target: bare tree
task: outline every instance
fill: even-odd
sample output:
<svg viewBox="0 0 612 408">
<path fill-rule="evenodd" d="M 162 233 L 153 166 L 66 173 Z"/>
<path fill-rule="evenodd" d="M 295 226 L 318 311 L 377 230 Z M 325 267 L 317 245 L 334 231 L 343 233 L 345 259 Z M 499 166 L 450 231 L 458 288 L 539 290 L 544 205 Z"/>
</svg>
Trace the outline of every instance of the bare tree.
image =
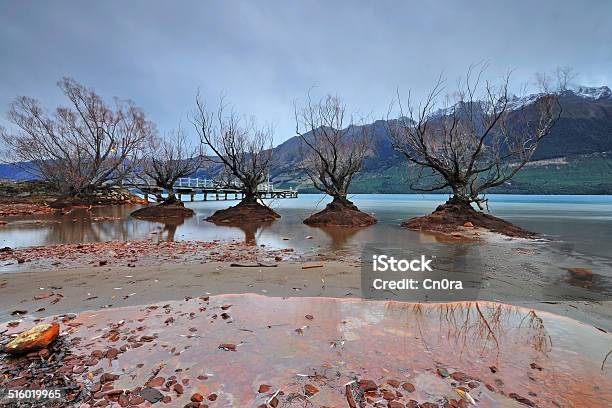
<svg viewBox="0 0 612 408">
<path fill-rule="evenodd" d="M 221 174 L 232 175 L 226 178 L 226 183 L 238 188 L 244 192 L 243 203 L 256 203 L 258 196 L 258 186 L 266 180 L 270 167 L 272 156 L 272 148 L 273 132 L 271 127 L 257 127 L 253 119 L 245 120 L 227 108 L 222 99 L 217 113 L 208 112 L 199 94 L 196 98 L 196 108 L 192 116 L 192 121 L 200 138 L 201 143 L 211 154 L 213 162 L 223 165 L 224 169 Z"/>
<path fill-rule="evenodd" d="M 563 67 L 558 67 L 555 72 L 557 80 L 557 87 L 559 91 L 566 91 L 573 80 L 577 77 L 577 73 L 569 66 Z"/>
<path fill-rule="evenodd" d="M 143 173 L 155 182 L 156 186 L 162 188 L 168 192 L 168 196 L 165 202 L 170 203 L 176 202 L 176 198 L 174 190 L 174 185 L 179 178 L 186 177 L 194 173 L 205 164 L 205 159 L 199 141 L 197 146 L 191 143 L 181 128 L 168 132 L 165 137 L 153 137 L 146 149 L 143 161 Z"/>
<path fill-rule="evenodd" d="M 541 72 L 535 73 L 535 83 L 537 87 L 545 93 L 554 93 L 558 92 L 561 93 L 568 90 L 572 81 L 579 75 L 570 67 L 566 66 L 564 67 L 558 67 L 551 73 Z"/>
<path fill-rule="evenodd" d="M 35 99 L 23 96 L 16 99 L 11 105 L 7 117 L 16 127 L 14 132 L 2 129 L 0 136 L 7 149 L 7 156 L 10 161 L 24 163 L 26 169 L 35 173 L 34 175 L 48 181 L 60 192 L 67 195 L 89 194 L 102 186 L 115 184 L 122 180 L 138 162 L 139 152 L 144 142 L 154 131 L 154 125 L 146 119 L 144 113 L 130 101 L 114 100 L 113 106 L 107 105 L 97 93 L 69 78 L 63 78 L 58 85 L 70 102 L 70 107 L 58 107 L 53 114 L 48 113 Z"/>
<path fill-rule="evenodd" d="M 444 88 L 444 81 L 441 76 L 423 103 L 416 108 L 409 101 L 405 111 L 400 101 L 398 120 L 389 121 L 389 130 L 394 149 L 402 154 L 407 160 L 420 168 L 417 181 L 410 187 L 418 191 L 432 191 L 449 188 L 453 194 L 449 202 L 469 206 L 474 202 L 482 209 L 486 201 L 483 195 L 490 188 L 502 185 L 512 178 L 529 162 L 541 141 L 549 134 L 561 112 L 557 93 L 542 92 L 532 100 L 523 100 L 509 97 L 508 90 L 509 75 L 498 87 L 482 79 L 484 69 L 472 66 L 454 94 L 446 99 L 442 110 L 434 110 Z"/>
<path fill-rule="evenodd" d="M 307 105 L 301 109 L 295 108 L 296 132 L 300 137 L 307 150 L 303 156 L 303 169 L 311 180 L 315 188 L 333 197 L 333 201 L 337 204 L 348 206 L 353 205 L 347 198 L 349 187 L 355 174 L 360 171 L 371 143 L 371 130 L 361 120 L 359 124 L 355 124 L 352 117 L 346 118 L 346 107 L 337 96 L 329 95 L 314 104 L 309 96 Z"/>
</svg>

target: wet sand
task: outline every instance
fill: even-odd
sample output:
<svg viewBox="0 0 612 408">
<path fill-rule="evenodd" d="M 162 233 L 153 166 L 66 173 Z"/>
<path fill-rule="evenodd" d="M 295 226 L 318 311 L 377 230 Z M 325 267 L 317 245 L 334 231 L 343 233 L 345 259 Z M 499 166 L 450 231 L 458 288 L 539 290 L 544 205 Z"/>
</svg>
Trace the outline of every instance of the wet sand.
<svg viewBox="0 0 612 408">
<path fill-rule="evenodd" d="M 187 405 L 194 398 L 211 407 L 261 407 L 348 406 L 351 398 L 364 406 L 415 407 L 417 400 L 424 407 L 468 407 L 456 391 L 462 387 L 476 400 L 479 407 L 520 407 L 526 405 L 544 407 L 603 407 L 612 404 L 609 369 L 601 370 L 600 365 L 610 344 L 610 335 L 570 319 L 525 309 L 491 303 L 432 304 L 420 305 L 406 303 L 319 298 L 283 298 L 252 295 L 226 295 L 84 313 L 61 319 L 64 330 L 59 343 L 70 344 L 71 354 L 55 352 L 56 362 L 24 358 L 4 370 L 4 384 L 58 380 L 69 386 L 69 397 L 95 406 L 111 404 L 151 406 L 142 399 L 162 400 L 171 406 L 203 406 L 198 403 Z M 32 370 L 19 370 L 24 364 L 48 375 L 32 377 Z"/>
<path fill-rule="evenodd" d="M 207 295 L 251 293 L 276 297 L 311 297 L 322 296 L 336 298 L 347 298 L 372 297 L 362 286 L 360 262 L 347 260 L 324 262 L 321 268 L 302 269 L 303 262 L 282 261 L 275 267 L 232 267 L 230 262 L 216 262 L 187 264 L 171 263 L 131 267 L 87 267 L 63 269 L 23 271 L 0 275 L 0 321 L 16 320 L 20 316 L 10 316 L 16 310 L 28 311 L 26 316 L 39 317 L 112 307 L 139 305 Z M 610 301 L 591 301 L 559 299 L 539 300 L 540 291 L 536 279 L 524 272 L 509 282 L 504 274 L 499 271 L 489 276 L 487 292 L 480 295 L 493 299 L 507 297 L 518 299 L 513 304 L 564 315 L 600 328 L 608 332 L 612 331 L 612 305 Z M 397 300 L 397 295 L 384 292 L 384 299 Z M 531 281 L 530 285 L 516 285 L 522 279 L 526 282 Z M 534 298 L 529 300 L 529 291 L 534 291 Z"/>
</svg>

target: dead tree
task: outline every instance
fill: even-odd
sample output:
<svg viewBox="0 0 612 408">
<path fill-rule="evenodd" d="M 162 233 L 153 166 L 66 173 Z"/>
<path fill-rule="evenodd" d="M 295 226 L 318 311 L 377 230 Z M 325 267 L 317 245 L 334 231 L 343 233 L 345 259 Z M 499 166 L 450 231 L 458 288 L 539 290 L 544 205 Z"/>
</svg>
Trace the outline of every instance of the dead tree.
<svg viewBox="0 0 612 408">
<path fill-rule="evenodd" d="M 191 119 L 200 138 L 202 144 L 210 155 L 212 163 L 217 163 L 223 166 L 222 174 L 230 175 L 233 177 L 224 177 L 227 183 L 242 190 L 244 194 L 242 203 L 256 203 L 258 196 L 258 188 L 266 179 L 269 172 L 272 155 L 273 130 L 269 127 L 257 127 L 254 120 L 247 120 L 238 116 L 234 111 L 228 110 L 222 99 L 217 113 L 208 112 L 199 94 L 196 98 L 196 108 Z"/>
<path fill-rule="evenodd" d="M 499 186 L 509 181 L 529 162 L 541 141 L 549 134 L 561 112 L 557 93 L 542 92 L 530 100 L 511 98 L 508 93 L 508 77 L 497 87 L 482 79 L 483 70 L 471 67 L 455 93 L 446 98 L 442 109 L 435 110 L 444 88 L 444 81 L 440 77 L 422 104 L 415 108 L 409 101 L 406 108 L 399 102 L 399 118 L 388 122 L 393 148 L 419 169 L 417 177 L 411 188 L 418 191 L 431 191 L 449 189 L 453 192 L 449 202 L 469 207 L 474 202 L 481 210 L 486 202 L 484 194 L 488 189 Z"/>
<path fill-rule="evenodd" d="M 333 197 L 333 202 L 339 205 L 353 206 L 347 197 L 349 187 L 355 174 L 360 171 L 371 143 L 371 129 L 362 122 L 356 125 L 351 118 L 346 118 L 346 107 L 337 96 L 329 95 L 314 104 L 309 96 L 307 105 L 301 109 L 295 108 L 296 132 L 300 137 L 305 148 L 303 157 L 302 168 L 308 176 L 316 189 Z"/>
<path fill-rule="evenodd" d="M 146 149 L 142 167 L 143 172 L 145 176 L 153 180 L 157 186 L 167 191 L 168 197 L 164 200 L 166 204 L 176 202 L 176 197 L 174 189 L 174 185 L 179 178 L 186 177 L 194 173 L 202 167 L 205 163 L 205 159 L 199 142 L 195 145 L 189 141 L 182 129 L 170 131 L 165 137 L 153 137 Z"/>
<path fill-rule="evenodd" d="M 0 136 L 7 149 L 7 156 L 10 161 L 24 163 L 27 170 L 33 171 L 34 175 L 47 181 L 61 193 L 67 195 L 86 195 L 101 187 L 119 183 L 139 162 L 141 147 L 154 131 L 154 125 L 147 120 L 142 110 L 135 106 L 133 102 L 116 99 L 112 105 L 107 104 L 94 90 L 86 87 L 69 78 L 64 78 L 57 83 L 71 104 L 66 107 L 59 107 L 52 113 L 47 112 L 35 99 L 23 96 L 16 99 L 11 105 L 8 114 L 8 119 L 15 127 L 14 131 L 2 129 Z"/>
</svg>

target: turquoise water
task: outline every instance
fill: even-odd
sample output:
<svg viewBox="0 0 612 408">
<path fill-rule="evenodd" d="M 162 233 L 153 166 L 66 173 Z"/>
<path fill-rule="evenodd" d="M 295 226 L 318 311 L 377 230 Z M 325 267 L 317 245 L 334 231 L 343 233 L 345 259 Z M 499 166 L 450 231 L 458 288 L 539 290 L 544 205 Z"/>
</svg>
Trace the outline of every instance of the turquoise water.
<svg viewBox="0 0 612 408">
<path fill-rule="evenodd" d="M 75 210 L 68 215 L 54 214 L 7 218 L 8 225 L 0 228 L 0 246 L 20 247 L 36 245 L 150 238 L 154 235 L 159 239 L 188 239 L 192 240 L 229 239 L 247 239 L 253 243 L 278 247 L 313 248 L 313 241 L 322 249 L 349 250 L 369 242 L 381 244 L 400 242 L 409 243 L 420 238 L 418 234 L 400 228 L 399 224 L 402 220 L 429 213 L 446 200 L 448 196 L 439 194 L 428 194 L 350 195 L 351 199 L 364 211 L 374 214 L 380 220 L 378 224 L 360 231 L 346 231 L 339 229 L 322 229 L 305 226 L 300 222 L 313 213 L 323 208 L 330 199 L 323 195 L 302 194 L 298 199 L 271 200 L 267 202 L 283 217 L 272 224 L 256 228 L 243 228 L 215 226 L 204 219 L 218 209 L 225 208 L 237 202 L 231 201 L 186 202 L 186 205 L 196 211 L 196 216 L 186 220 L 180 225 L 166 225 L 162 223 L 136 220 L 128 216 L 134 207 L 125 206 L 98 208 L 91 211 Z M 567 250 L 610 259 L 610 238 L 612 234 L 612 196 L 489 195 L 489 212 L 565 245 Z M 307 240 L 310 235 L 317 240 Z"/>
</svg>

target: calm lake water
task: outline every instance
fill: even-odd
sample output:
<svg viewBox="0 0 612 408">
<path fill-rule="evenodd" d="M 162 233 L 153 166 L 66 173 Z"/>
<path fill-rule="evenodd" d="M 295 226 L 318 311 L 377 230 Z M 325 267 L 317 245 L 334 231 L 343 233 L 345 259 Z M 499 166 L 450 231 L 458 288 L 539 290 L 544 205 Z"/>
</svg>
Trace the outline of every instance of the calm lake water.
<svg viewBox="0 0 612 408">
<path fill-rule="evenodd" d="M 301 221 L 325 206 L 330 199 L 322 195 L 303 194 L 297 199 L 272 200 L 267 202 L 283 217 L 276 222 L 258 227 L 244 228 L 217 226 L 204 220 L 217 209 L 234 205 L 236 201 L 189 202 L 185 204 L 196 211 L 196 215 L 177 226 L 133 219 L 129 215 L 136 207 L 125 206 L 98 208 L 91 211 L 75 210 L 68 214 L 38 215 L 8 218 L 9 225 L 0 228 L 0 246 L 18 247 L 53 244 L 150 238 L 184 240 L 238 239 L 273 247 L 292 247 L 298 249 L 345 251 L 357 249 L 365 243 L 384 245 L 410 244 L 423 241 L 422 234 L 404 230 L 398 226 L 401 220 L 431 212 L 448 197 L 436 194 L 418 195 L 354 195 L 350 198 L 363 210 L 374 214 L 379 219 L 379 224 L 361 230 L 323 229 L 306 226 Z M 565 250 L 612 260 L 609 241 L 612 234 L 612 196 L 583 196 L 489 195 L 489 208 L 491 213 L 564 244 Z"/>
<path fill-rule="evenodd" d="M 489 195 L 489 208 L 491 213 L 541 235 L 541 240 L 522 240 L 503 237 L 477 242 L 451 242 L 432 235 L 400 228 L 401 220 L 429 213 L 448 198 L 444 195 L 354 195 L 350 198 L 364 211 L 372 213 L 379 219 L 378 224 L 362 229 L 320 228 L 306 226 L 301 221 L 325 206 L 330 199 L 322 195 L 303 195 L 296 199 L 275 200 L 268 202 L 283 218 L 265 225 L 239 228 L 215 225 L 204 220 L 215 211 L 233 205 L 237 201 L 186 202 L 187 206 L 195 210 L 196 215 L 177 225 L 139 220 L 129 217 L 135 206 L 121 206 L 75 210 L 67 214 L 49 214 L 7 218 L 8 224 L 0 228 L 0 246 L 18 247 L 117 240 L 147 239 L 156 241 L 167 240 L 240 240 L 250 244 L 282 249 L 292 247 L 291 259 L 338 259 L 347 262 L 347 268 L 353 268 L 350 261 L 363 255 L 362 270 L 375 254 L 433 257 L 435 270 L 450 278 L 462 280 L 471 289 L 458 293 L 466 299 L 480 299 L 506 302 L 548 302 L 552 304 L 560 300 L 579 300 L 598 303 L 612 298 L 612 256 L 610 241 L 612 234 L 612 196 L 537 196 Z M 0 273 L 30 269 L 29 262 L 19 265 L 13 259 L 0 266 Z M 593 272 L 587 280 L 571 274 L 572 268 L 585 268 Z M 605 327 L 609 325 L 608 317 L 598 315 L 594 322 Z M 369 292 L 361 292 L 356 288 L 351 292 L 366 298 L 379 298 Z M 606 310 L 612 312 L 611 303 L 605 302 Z M 367 290 L 369 284 L 362 282 L 361 289 Z M 576 317 L 588 321 L 589 314 Z M 383 298 L 388 294 L 378 291 Z M 352 273 L 361 273 L 356 268 Z"/>
</svg>

